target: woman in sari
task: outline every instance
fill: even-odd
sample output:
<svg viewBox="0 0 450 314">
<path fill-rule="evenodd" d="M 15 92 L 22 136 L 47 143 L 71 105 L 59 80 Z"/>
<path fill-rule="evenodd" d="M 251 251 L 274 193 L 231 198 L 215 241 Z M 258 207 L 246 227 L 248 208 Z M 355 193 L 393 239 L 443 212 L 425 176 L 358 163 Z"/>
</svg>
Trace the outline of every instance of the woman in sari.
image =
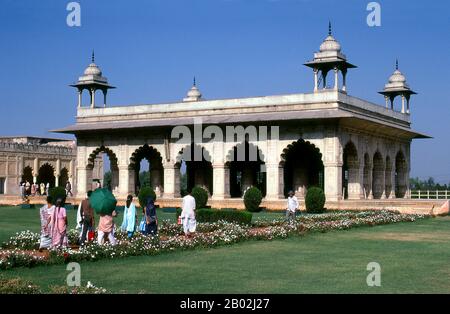
<svg viewBox="0 0 450 314">
<path fill-rule="evenodd" d="M 122 230 L 127 232 L 127 235 L 128 239 L 131 239 L 135 231 L 136 221 L 136 208 L 132 201 L 133 200 L 133 196 L 132 195 L 128 195 L 125 207 L 124 206 L 123 221 L 121 227 Z"/>
<path fill-rule="evenodd" d="M 51 230 L 52 244 L 52 248 L 59 248 L 63 246 L 67 246 L 67 240 L 66 233 L 67 221 L 66 208 L 62 207 L 63 203 L 62 199 L 59 198 L 56 203 L 51 216 Z"/>
<path fill-rule="evenodd" d="M 47 204 L 40 208 L 41 231 L 40 247 L 39 248 L 40 252 L 43 249 L 48 249 L 52 244 L 52 240 L 50 230 L 51 232 L 51 227 L 50 223 L 51 221 L 51 217 L 54 207 L 52 204 L 52 200 L 50 196 L 48 196 L 47 199 Z"/>
<path fill-rule="evenodd" d="M 148 197 L 147 201 L 147 205 L 145 207 L 144 212 L 146 223 L 145 230 L 143 234 L 145 235 L 149 235 L 156 236 L 157 234 L 157 223 L 156 208 L 152 197 Z"/>
</svg>

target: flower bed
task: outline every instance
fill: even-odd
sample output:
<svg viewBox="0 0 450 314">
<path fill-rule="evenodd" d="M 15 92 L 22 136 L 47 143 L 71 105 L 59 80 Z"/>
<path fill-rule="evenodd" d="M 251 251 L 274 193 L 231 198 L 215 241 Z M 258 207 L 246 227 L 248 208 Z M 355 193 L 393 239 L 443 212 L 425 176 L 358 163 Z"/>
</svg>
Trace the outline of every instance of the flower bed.
<svg viewBox="0 0 450 314">
<path fill-rule="evenodd" d="M 159 230 L 160 236 L 156 237 L 146 236 L 138 233 L 129 241 L 125 233 L 117 232 L 117 246 L 105 245 L 100 246 L 95 241 L 78 249 L 67 248 L 56 250 L 50 250 L 47 258 L 23 250 L 35 248 L 39 239 L 39 235 L 28 231 L 19 233 L 1 246 L 8 249 L 0 252 L 0 269 L 5 269 L 22 266 L 29 267 L 45 264 L 55 264 L 71 262 L 92 261 L 103 259 L 112 259 L 130 256 L 153 255 L 178 250 L 185 250 L 203 247 L 208 248 L 235 243 L 247 240 L 268 240 L 284 238 L 294 235 L 302 235 L 309 232 L 326 232 L 332 230 L 342 230 L 362 226 L 370 226 L 401 222 L 408 222 L 427 217 L 423 215 L 402 214 L 390 211 L 368 211 L 364 212 L 341 212 L 313 215 L 301 215 L 295 222 L 287 223 L 281 218 L 270 221 L 264 220 L 257 221 L 251 226 L 221 221 L 213 223 L 199 223 L 195 237 L 186 239 L 182 235 L 182 229 L 179 225 L 166 221 L 161 221 Z M 76 241 L 78 231 L 69 231 L 69 242 Z"/>
</svg>

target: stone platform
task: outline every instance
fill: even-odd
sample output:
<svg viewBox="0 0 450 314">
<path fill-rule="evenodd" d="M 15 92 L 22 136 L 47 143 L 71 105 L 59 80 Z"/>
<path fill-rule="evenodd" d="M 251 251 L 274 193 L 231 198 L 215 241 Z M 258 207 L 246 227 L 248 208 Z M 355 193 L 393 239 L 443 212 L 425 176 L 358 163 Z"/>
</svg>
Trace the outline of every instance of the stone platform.
<svg viewBox="0 0 450 314">
<path fill-rule="evenodd" d="M 440 214 L 448 214 L 449 210 L 449 200 L 426 200 L 404 199 L 385 199 L 383 200 L 350 200 L 332 201 L 326 202 L 326 207 L 331 210 L 396 210 L 405 213 L 416 213 L 437 215 Z M 242 199 L 230 198 L 232 199 L 218 200 L 210 199 L 207 204 L 214 208 L 231 208 L 244 209 L 244 204 Z M 261 206 L 269 210 L 281 211 L 286 209 L 286 200 L 263 200 Z M 181 207 L 182 198 L 177 198 L 167 199 L 161 198 L 155 203 L 161 207 Z M 23 203 L 20 197 L 12 195 L 0 195 L 0 205 L 19 205 Z M 45 204 L 45 197 L 37 196 L 35 197 L 30 197 L 30 204 Z M 69 197 L 66 203 L 77 204 L 82 200 L 73 197 Z M 118 205 L 124 205 L 126 198 L 118 198 Z M 304 210 L 304 202 L 300 200 L 301 206 L 301 210 Z"/>
</svg>

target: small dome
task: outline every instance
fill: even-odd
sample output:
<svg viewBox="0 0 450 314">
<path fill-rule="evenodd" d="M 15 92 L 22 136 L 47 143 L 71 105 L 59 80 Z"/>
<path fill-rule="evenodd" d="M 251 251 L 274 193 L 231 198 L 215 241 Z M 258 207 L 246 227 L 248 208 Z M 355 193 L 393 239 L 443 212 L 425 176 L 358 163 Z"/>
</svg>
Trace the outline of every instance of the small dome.
<svg viewBox="0 0 450 314">
<path fill-rule="evenodd" d="M 405 83 L 406 81 L 406 79 L 404 75 L 397 69 L 396 69 L 393 74 L 389 77 L 389 83 Z"/>
<path fill-rule="evenodd" d="M 330 51 L 335 51 L 340 52 L 341 50 L 341 45 L 336 40 L 333 36 L 329 35 L 330 36 L 327 36 L 323 43 L 320 46 L 320 50 L 321 52 Z"/>
<path fill-rule="evenodd" d="M 91 62 L 84 72 L 84 75 L 89 75 L 102 76 L 102 73 L 98 66 L 94 63 L 92 63 Z"/>
<path fill-rule="evenodd" d="M 199 98 L 201 97 L 201 93 L 200 92 L 196 86 L 193 86 L 188 92 L 187 96 L 191 98 Z"/>
<path fill-rule="evenodd" d="M 197 101 L 201 100 L 202 95 L 198 88 L 197 89 L 195 78 L 194 79 L 193 85 L 191 88 L 188 92 L 186 98 L 183 99 L 183 101 Z"/>
</svg>

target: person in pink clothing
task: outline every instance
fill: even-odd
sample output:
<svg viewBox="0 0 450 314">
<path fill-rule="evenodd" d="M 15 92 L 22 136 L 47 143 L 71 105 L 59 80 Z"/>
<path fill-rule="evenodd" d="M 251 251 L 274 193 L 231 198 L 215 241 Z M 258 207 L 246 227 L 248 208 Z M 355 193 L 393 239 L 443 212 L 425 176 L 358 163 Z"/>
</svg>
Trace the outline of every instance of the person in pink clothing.
<svg viewBox="0 0 450 314">
<path fill-rule="evenodd" d="M 62 199 L 58 199 L 51 214 L 51 228 L 52 244 L 52 248 L 59 248 L 63 246 L 67 246 L 67 239 L 66 235 L 67 221 L 66 209 L 62 206 L 63 204 Z"/>
</svg>

